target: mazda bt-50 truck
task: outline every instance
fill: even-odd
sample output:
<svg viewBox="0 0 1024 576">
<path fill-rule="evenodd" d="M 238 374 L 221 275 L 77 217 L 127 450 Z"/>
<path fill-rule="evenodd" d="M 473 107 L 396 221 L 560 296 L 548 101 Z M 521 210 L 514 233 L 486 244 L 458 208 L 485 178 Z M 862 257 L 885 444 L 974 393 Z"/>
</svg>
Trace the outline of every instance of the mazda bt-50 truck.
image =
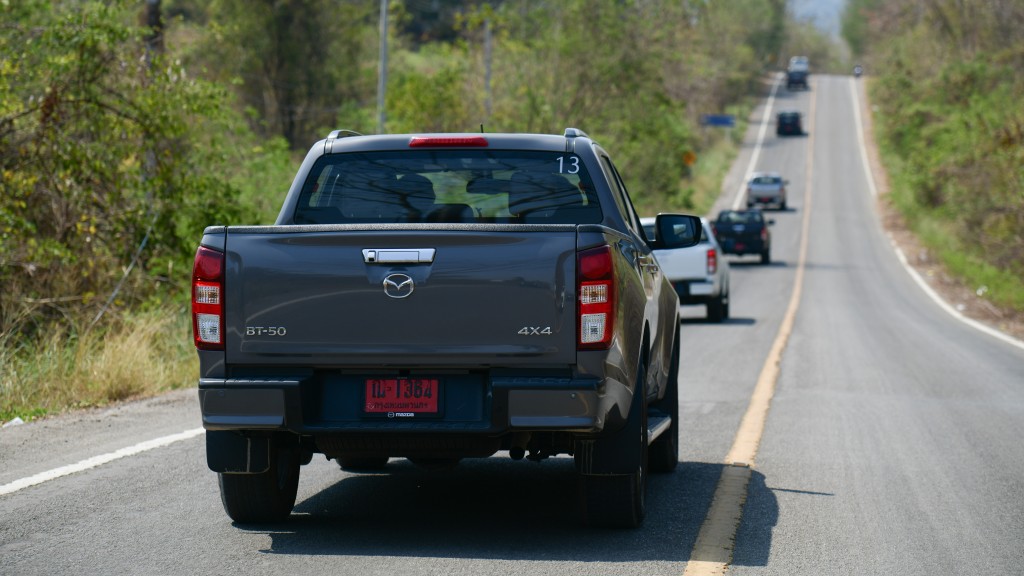
<svg viewBox="0 0 1024 576">
<path fill-rule="evenodd" d="M 434 467 L 505 451 L 514 459 L 572 454 L 579 479 L 583 520 L 592 525 L 635 528 L 644 518 L 647 471 L 673 471 L 678 455 L 678 299 L 653 255 L 653 249 L 694 245 L 700 237 L 700 219 L 685 215 L 658 215 L 658 244 L 648 243 L 622 179 L 608 153 L 582 131 L 567 128 L 564 135 L 484 134 L 361 135 L 337 130 L 313 146 L 300 167 L 273 226 L 211 226 L 205 230 L 194 262 L 192 298 L 194 338 L 201 366 L 198 388 L 209 468 L 217 473 L 226 514 L 239 523 L 280 521 L 289 516 L 295 500 L 300 467 L 318 453 L 353 471 L 384 468 L 392 457 Z"/>
</svg>

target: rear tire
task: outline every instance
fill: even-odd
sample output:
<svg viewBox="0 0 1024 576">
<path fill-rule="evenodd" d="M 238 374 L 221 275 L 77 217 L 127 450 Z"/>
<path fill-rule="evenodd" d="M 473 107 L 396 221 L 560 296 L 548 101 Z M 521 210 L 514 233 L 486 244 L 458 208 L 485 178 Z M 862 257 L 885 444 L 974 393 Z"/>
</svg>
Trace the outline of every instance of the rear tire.
<svg viewBox="0 0 1024 576">
<path fill-rule="evenodd" d="M 642 523 L 645 512 L 646 473 L 642 469 L 630 475 L 590 475 L 580 476 L 580 489 L 584 499 L 584 512 L 586 524 L 591 527 L 628 529 L 638 528 Z"/>
<path fill-rule="evenodd" d="M 728 306 L 727 295 L 721 293 L 718 298 L 708 302 L 706 305 L 706 317 L 709 322 L 720 323 L 728 316 Z"/>
<path fill-rule="evenodd" d="M 269 459 L 270 467 L 266 472 L 258 474 L 236 474 L 222 473 L 218 474 L 222 503 L 225 511 L 232 520 L 239 524 L 256 523 L 274 523 L 284 521 L 290 514 L 296 499 L 300 468 L 299 452 L 297 442 L 293 447 L 284 437 L 272 439 Z"/>
<path fill-rule="evenodd" d="M 766 249 L 761 253 L 761 257 L 760 260 L 761 264 L 769 264 L 771 261 L 770 253 L 770 249 Z"/>
<path fill-rule="evenodd" d="M 658 410 L 671 418 L 670 428 L 649 445 L 649 470 L 654 473 L 671 473 L 677 468 L 679 453 L 679 432 L 680 428 L 678 386 L 679 364 L 680 332 L 678 326 L 676 330 L 675 345 L 671 358 L 667 381 L 667 387 L 665 395 L 656 405 Z"/>
<path fill-rule="evenodd" d="M 642 524 L 646 510 L 646 493 L 649 450 L 647 428 L 647 407 L 645 387 L 646 373 L 645 359 L 642 362 L 637 376 L 634 400 L 624 432 L 635 436 L 637 449 L 641 451 L 640 465 L 632 473 L 611 475 L 579 475 L 579 488 L 583 517 L 586 524 L 593 527 L 614 528 L 637 528 Z"/>
</svg>

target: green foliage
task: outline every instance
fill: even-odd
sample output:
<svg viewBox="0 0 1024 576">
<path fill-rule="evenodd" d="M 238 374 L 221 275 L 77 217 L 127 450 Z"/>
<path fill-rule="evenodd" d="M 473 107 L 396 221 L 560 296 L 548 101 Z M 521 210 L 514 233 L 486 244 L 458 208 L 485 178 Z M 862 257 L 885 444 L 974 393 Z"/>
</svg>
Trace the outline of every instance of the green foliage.
<svg viewBox="0 0 1024 576">
<path fill-rule="evenodd" d="M 479 122 L 474 126 L 473 122 L 480 119 L 480 112 L 472 107 L 479 99 L 464 97 L 468 90 L 466 69 L 467 61 L 465 51 L 453 46 L 441 46 L 434 48 L 423 48 L 422 53 L 412 54 L 408 53 L 400 54 L 395 60 L 397 65 L 390 76 L 387 97 L 387 110 L 386 131 L 392 133 L 417 132 L 454 132 L 473 131 L 479 127 Z"/>
<path fill-rule="evenodd" d="M 838 45 L 824 32 L 811 23 L 791 23 L 784 50 L 785 62 L 779 63 L 784 65 L 788 63 L 788 56 L 799 55 L 808 56 L 813 73 L 849 74 L 851 65 L 841 55 Z"/>
<path fill-rule="evenodd" d="M 233 82 L 242 105 L 254 111 L 252 128 L 264 136 L 282 135 L 293 148 L 304 148 L 333 129 L 339 111 L 352 101 L 364 105 L 371 103 L 375 84 L 376 31 L 368 18 L 376 14 L 373 3 L 340 2 L 336 0 L 215 0 L 210 2 L 204 18 L 209 20 L 209 31 L 187 56 L 188 61 L 208 70 L 217 80 Z M 363 56 L 368 50 L 373 57 Z"/>
<path fill-rule="evenodd" d="M 990 287 L 985 296 L 997 302 L 1024 310 L 1024 179 L 1024 113 L 1019 104 L 1024 98 L 1024 32 L 1006 23 L 1024 21 L 1024 6 L 1010 2 L 934 2 L 917 11 L 857 1 L 862 19 L 858 29 L 872 47 L 870 56 L 877 65 L 878 80 L 872 84 L 872 99 L 878 106 L 879 129 L 894 181 L 893 198 L 913 227 L 950 268 L 973 283 Z"/>
<path fill-rule="evenodd" d="M 211 137 L 190 130 L 198 120 L 212 128 L 223 115 L 224 94 L 219 88 L 188 76 L 180 66 L 145 52 L 131 3 L 83 2 L 57 8 L 44 3 L 4 7 L 13 18 L 2 41 L 3 65 L 0 69 L 0 165 L 4 177 L 0 186 L 0 285 L 0 334 L 30 334 L 56 321 L 82 330 L 103 305 L 127 266 L 134 264 L 139 270 L 112 304 L 116 307 L 144 301 L 155 292 L 178 293 L 188 279 L 165 276 L 169 269 L 185 270 L 195 246 L 195 231 L 208 223 L 228 220 L 235 214 L 234 191 L 217 173 L 217 151 Z M 144 243 L 140 260 L 133 262 L 134 255 Z"/>
<path fill-rule="evenodd" d="M 490 21 L 494 40 L 491 95 L 493 103 L 488 117 L 483 103 L 487 90 L 482 79 L 487 77 L 484 58 L 470 58 L 468 88 L 458 103 L 467 112 L 480 114 L 480 122 L 465 121 L 471 128 L 483 122 L 488 130 L 559 133 L 568 125 L 584 129 L 615 154 L 615 159 L 637 204 L 650 211 L 670 206 L 676 209 L 695 209 L 690 170 L 682 161 L 683 154 L 708 145 L 696 129 L 701 114 L 720 113 L 728 106 L 744 99 L 781 47 L 784 11 L 783 3 L 772 0 L 748 0 L 726 3 L 624 2 L 612 0 L 543 5 L 505 3 L 492 10 L 489 5 L 461 19 L 469 53 L 481 54 L 483 22 Z"/>
</svg>

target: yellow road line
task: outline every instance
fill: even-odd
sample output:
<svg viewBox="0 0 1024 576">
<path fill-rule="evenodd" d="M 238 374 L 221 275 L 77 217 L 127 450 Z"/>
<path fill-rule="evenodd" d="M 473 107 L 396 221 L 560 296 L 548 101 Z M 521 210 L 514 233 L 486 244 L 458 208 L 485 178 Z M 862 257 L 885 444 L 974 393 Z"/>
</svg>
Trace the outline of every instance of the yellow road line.
<svg viewBox="0 0 1024 576">
<path fill-rule="evenodd" d="M 812 196 L 814 118 L 816 107 L 816 91 L 812 91 L 807 123 L 810 134 L 808 141 L 809 150 L 805 175 L 805 190 L 800 247 L 793 291 L 779 330 L 759 376 L 746 411 L 728 454 L 707 515 L 698 534 L 683 576 L 715 576 L 725 574 L 732 559 L 736 533 L 740 524 L 750 478 L 780 371 L 781 358 L 791 333 L 801 297 L 808 245 Z"/>
</svg>

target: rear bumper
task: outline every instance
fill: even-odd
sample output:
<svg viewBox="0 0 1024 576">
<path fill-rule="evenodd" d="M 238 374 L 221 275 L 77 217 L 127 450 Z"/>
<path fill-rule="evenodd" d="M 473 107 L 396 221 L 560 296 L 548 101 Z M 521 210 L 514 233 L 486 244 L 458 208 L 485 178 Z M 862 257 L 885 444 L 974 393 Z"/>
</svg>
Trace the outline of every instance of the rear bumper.
<svg viewBox="0 0 1024 576">
<path fill-rule="evenodd" d="M 780 204 L 783 200 L 783 196 L 778 194 L 752 194 L 748 196 L 748 204 Z"/>
<path fill-rule="evenodd" d="M 293 378 L 200 379 L 198 393 L 204 429 L 215 431 L 288 431 L 301 435 L 425 433 L 498 435 L 523 430 L 543 430 L 598 433 L 609 423 L 608 414 L 626 413 L 632 394 L 624 385 L 594 378 L 548 378 L 528 376 L 488 376 L 481 374 L 448 374 L 441 378 L 443 388 L 437 414 L 408 416 L 402 413 L 366 414 L 361 410 L 364 405 L 365 377 L 336 374 L 318 374 Z"/>
<path fill-rule="evenodd" d="M 705 303 L 718 297 L 721 292 L 721 287 L 712 279 L 710 280 L 673 280 L 671 283 L 677 294 L 681 304 Z"/>
<path fill-rule="evenodd" d="M 735 255 L 760 254 L 766 250 L 765 242 L 759 238 L 749 241 L 726 239 L 727 240 L 720 239 L 720 244 L 724 253 Z"/>
</svg>

